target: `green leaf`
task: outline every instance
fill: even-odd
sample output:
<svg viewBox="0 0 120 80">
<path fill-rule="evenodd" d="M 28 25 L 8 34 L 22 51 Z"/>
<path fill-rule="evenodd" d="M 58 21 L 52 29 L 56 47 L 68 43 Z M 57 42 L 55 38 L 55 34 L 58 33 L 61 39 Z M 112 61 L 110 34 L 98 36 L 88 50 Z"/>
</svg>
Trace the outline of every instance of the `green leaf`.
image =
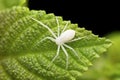
<svg viewBox="0 0 120 80">
<path fill-rule="evenodd" d="M 76 38 L 78 38 L 85 37 L 81 39 L 74 42 L 66 43 L 68 45 L 72 47 L 78 54 L 80 58 L 80 59 L 70 50 L 66 48 L 65 48 L 67 51 L 69 56 L 69 60 L 68 69 L 64 68 L 66 67 L 66 57 L 63 51 L 60 48 L 60 54 L 55 60 L 52 64 L 51 61 L 56 54 L 57 50 L 57 44 L 49 40 L 47 40 L 40 42 L 42 39 L 48 36 L 52 36 L 50 32 L 45 28 L 41 25 L 35 21 L 31 19 L 31 17 L 35 19 L 40 21 L 46 25 L 50 27 L 57 36 L 57 27 L 56 16 L 58 19 L 58 21 L 60 25 L 60 28 L 63 29 L 67 22 L 71 22 L 69 21 L 63 21 L 62 17 L 58 16 L 53 15 L 55 14 L 49 13 L 51 14 L 46 14 L 45 11 L 41 10 L 37 11 L 33 10 L 30 11 L 28 8 L 24 7 L 14 7 L 14 8 L 3 11 L 0 12 L 0 80 L 79 80 L 80 77 L 83 72 L 88 70 L 88 67 L 92 65 L 93 60 L 94 60 L 99 57 L 100 54 L 106 51 L 106 50 L 111 44 L 110 40 L 104 38 L 100 38 L 97 36 L 91 33 L 91 31 L 86 30 L 83 28 L 78 28 L 78 25 L 76 24 L 69 23 L 67 29 L 72 29 L 76 31 L 75 39 Z"/>
<path fill-rule="evenodd" d="M 119 31 L 115 31 L 117 32 L 112 32 L 111 34 L 107 35 L 107 39 L 108 37 L 113 43 L 113 44 L 108 50 L 109 55 L 108 53 L 108 55 L 110 62 L 114 63 L 112 64 L 119 63 L 120 63 L 120 48 L 119 50 L 120 42 L 120 35 L 119 37 L 120 33 Z"/>
<path fill-rule="evenodd" d="M 27 0 L 0 0 L 0 10 L 7 9 L 5 8 L 10 8 L 14 6 L 22 6 L 26 5 Z"/>
</svg>

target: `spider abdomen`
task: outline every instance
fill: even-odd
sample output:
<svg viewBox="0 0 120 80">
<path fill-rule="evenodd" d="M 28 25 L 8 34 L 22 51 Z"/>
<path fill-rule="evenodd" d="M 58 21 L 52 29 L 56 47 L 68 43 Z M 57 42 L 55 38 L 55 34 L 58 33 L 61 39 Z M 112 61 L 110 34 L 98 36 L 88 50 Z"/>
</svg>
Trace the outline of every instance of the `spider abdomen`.
<svg viewBox="0 0 120 80">
<path fill-rule="evenodd" d="M 73 30 L 66 30 L 65 32 L 61 33 L 61 35 L 57 38 L 56 39 L 56 43 L 57 45 L 61 45 L 73 39 L 75 35 L 75 31 Z"/>
</svg>

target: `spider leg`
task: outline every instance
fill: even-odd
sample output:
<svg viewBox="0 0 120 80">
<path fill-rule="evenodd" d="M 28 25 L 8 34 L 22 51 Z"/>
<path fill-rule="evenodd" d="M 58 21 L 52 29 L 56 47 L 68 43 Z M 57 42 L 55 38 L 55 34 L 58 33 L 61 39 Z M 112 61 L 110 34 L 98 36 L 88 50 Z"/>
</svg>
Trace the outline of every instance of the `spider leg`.
<svg viewBox="0 0 120 80">
<path fill-rule="evenodd" d="M 64 32 L 67 27 L 69 22 L 67 22 L 62 31 L 62 34 Z"/>
<path fill-rule="evenodd" d="M 53 36 L 54 38 L 58 38 L 57 37 L 53 31 L 46 25 L 40 21 L 38 21 L 38 20 L 31 17 L 31 19 L 35 21 L 50 31 L 50 32 Z"/>
<path fill-rule="evenodd" d="M 51 37 L 46 37 L 44 38 L 38 42 L 36 43 L 38 44 L 34 44 L 33 47 L 34 47 L 41 42 L 46 41 L 44 40 L 48 39 L 54 42 L 55 42 L 55 39 Z"/>
<path fill-rule="evenodd" d="M 57 16 L 56 19 L 58 30 L 58 36 L 60 36 L 60 27 L 59 22 Z"/>
<path fill-rule="evenodd" d="M 47 37 L 43 38 L 40 42 L 44 41 L 44 40 L 48 39 L 54 42 L 55 42 L 55 39 L 51 37 Z"/>
<path fill-rule="evenodd" d="M 73 51 L 76 56 L 80 59 L 80 58 L 76 51 L 71 47 L 65 44 L 63 44 L 64 46 Z"/>
<path fill-rule="evenodd" d="M 66 56 L 66 70 L 68 67 L 68 54 L 66 50 L 62 44 L 61 47 Z"/>
<path fill-rule="evenodd" d="M 77 38 L 67 42 L 67 43 L 77 41 L 82 39 L 86 37 L 80 37 L 82 38 Z"/>
<path fill-rule="evenodd" d="M 58 57 L 60 50 L 60 45 L 58 45 L 57 52 L 55 56 L 54 57 L 51 62 L 53 63 L 56 58 Z"/>
<path fill-rule="evenodd" d="M 53 63 L 56 58 L 58 57 L 60 49 L 60 46 L 58 46 L 56 55 L 54 57 L 49 65 L 47 66 L 50 67 L 51 65 L 51 63 Z"/>
</svg>

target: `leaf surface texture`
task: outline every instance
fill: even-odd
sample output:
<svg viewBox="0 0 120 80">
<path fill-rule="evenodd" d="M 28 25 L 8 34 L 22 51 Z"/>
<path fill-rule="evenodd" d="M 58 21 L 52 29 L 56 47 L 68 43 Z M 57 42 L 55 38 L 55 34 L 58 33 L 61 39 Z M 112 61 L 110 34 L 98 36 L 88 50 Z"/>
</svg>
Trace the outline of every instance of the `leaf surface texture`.
<svg viewBox="0 0 120 80">
<path fill-rule="evenodd" d="M 89 66 L 92 65 L 93 60 L 94 60 L 99 57 L 101 53 L 105 52 L 107 48 L 111 45 L 111 42 L 107 39 L 103 38 L 99 38 L 97 35 L 92 34 L 92 32 L 84 29 L 85 28 L 79 28 L 77 24 L 73 24 L 69 21 L 68 21 L 63 20 L 60 16 L 55 16 L 53 13 L 46 14 L 46 12 L 42 10 L 37 11 L 33 10 L 29 10 L 28 8 L 24 7 L 13 7 L 12 9 L 8 9 L 0 12 L 0 80 L 51 80 L 79 80 L 79 78 L 85 70 L 86 71 L 87 71 Z M 61 48 L 60 50 L 60 54 L 55 60 L 52 64 L 51 61 L 56 54 L 57 50 L 57 44 L 49 40 L 46 40 L 41 42 L 42 39 L 48 36 L 49 36 L 53 37 L 49 31 L 41 25 L 33 20 L 32 21 L 31 17 L 42 22 L 44 24 L 48 26 L 57 36 L 57 26 L 56 17 L 58 18 L 58 21 L 60 26 L 60 30 L 62 30 L 66 24 L 68 22 L 69 22 L 67 29 L 72 29 L 76 31 L 75 39 L 76 38 L 83 38 L 77 41 L 68 43 L 66 43 L 66 44 L 72 47 L 78 54 L 80 58 L 76 57 L 74 53 L 69 49 L 65 48 L 67 51 L 69 56 L 69 60 L 68 69 L 65 69 L 66 65 L 66 57 Z M 48 65 L 52 65 L 49 68 Z"/>
</svg>

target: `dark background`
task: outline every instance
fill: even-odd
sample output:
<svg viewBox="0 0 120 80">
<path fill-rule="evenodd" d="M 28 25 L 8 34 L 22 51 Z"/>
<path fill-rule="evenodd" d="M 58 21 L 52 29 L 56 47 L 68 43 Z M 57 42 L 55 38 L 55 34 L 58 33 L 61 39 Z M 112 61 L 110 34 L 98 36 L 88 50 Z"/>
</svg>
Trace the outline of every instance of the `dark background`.
<svg viewBox="0 0 120 80">
<path fill-rule="evenodd" d="M 120 28 L 120 6 L 119 2 L 108 1 L 108 2 L 97 1 L 91 2 L 92 1 L 71 0 L 29 0 L 29 5 L 28 5 L 30 9 L 40 10 L 44 10 L 48 13 L 53 13 L 58 16 L 62 16 L 64 20 L 71 20 L 72 23 L 78 23 L 79 27 L 84 27 L 88 30 L 92 30 L 93 33 L 100 36 L 104 36 L 114 31 L 118 31 L 120 30 L 119 26 Z"/>
</svg>

